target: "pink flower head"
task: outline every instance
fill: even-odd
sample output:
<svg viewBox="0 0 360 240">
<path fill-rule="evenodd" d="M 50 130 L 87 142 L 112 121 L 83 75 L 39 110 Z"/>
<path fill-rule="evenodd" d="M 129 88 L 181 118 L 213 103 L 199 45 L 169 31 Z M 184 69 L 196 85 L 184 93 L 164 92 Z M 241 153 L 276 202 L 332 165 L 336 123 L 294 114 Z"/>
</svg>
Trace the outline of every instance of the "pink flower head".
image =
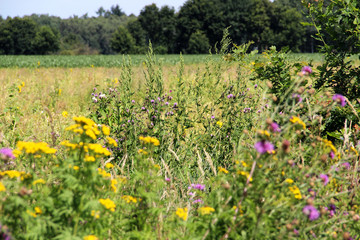
<svg viewBox="0 0 360 240">
<path fill-rule="evenodd" d="M 329 177 L 325 174 L 320 174 L 319 176 L 322 180 L 323 181 L 323 185 L 326 186 L 327 185 L 329 181 Z"/>
<path fill-rule="evenodd" d="M 337 102 L 343 107 L 346 105 L 346 100 L 344 96 L 340 94 L 335 94 L 332 98 L 333 100 Z"/>
<path fill-rule="evenodd" d="M 263 141 L 260 141 L 256 143 L 255 143 L 254 147 L 260 154 L 271 153 L 273 150 L 274 152 L 274 145 L 271 143 L 265 140 L 261 140 Z"/>
<path fill-rule="evenodd" d="M 315 207 L 311 205 L 308 205 L 304 207 L 303 210 L 302 210 L 305 215 L 308 216 L 308 217 L 310 221 L 313 221 L 319 218 L 320 217 L 320 213 Z"/>
<path fill-rule="evenodd" d="M 0 150 L 0 156 L 4 156 L 2 157 L 10 159 L 15 159 L 15 156 L 13 154 L 11 149 L 7 148 L 3 148 L 1 149 Z"/>
<path fill-rule="evenodd" d="M 312 73 L 312 70 L 310 66 L 305 66 L 303 67 L 301 72 L 303 73 L 301 74 L 307 75 Z"/>
<path fill-rule="evenodd" d="M 281 132 L 281 130 L 279 126 L 276 122 L 272 122 L 269 126 L 269 127 L 272 132 Z"/>
<path fill-rule="evenodd" d="M 344 162 L 346 163 L 342 163 L 342 166 L 348 170 L 350 169 L 350 163 L 348 162 Z"/>
</svg>

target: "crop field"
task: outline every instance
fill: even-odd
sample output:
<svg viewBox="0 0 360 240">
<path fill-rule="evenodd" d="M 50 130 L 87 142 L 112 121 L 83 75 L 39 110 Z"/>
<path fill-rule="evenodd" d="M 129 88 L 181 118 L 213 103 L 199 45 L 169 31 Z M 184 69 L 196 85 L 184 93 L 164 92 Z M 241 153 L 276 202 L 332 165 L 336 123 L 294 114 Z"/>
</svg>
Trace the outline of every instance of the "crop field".
<svg viewBox="0 0 360 240">
<path fill-rule="evenodd" d="M 117 67 L 121 67 L 122 64 L 129 56 L 117 55 L 94 55 L 72 56 L 51 55 L 35 56 L 22 56 L 0 55 L 0 68 L 50 68 L 54 67 L 75 68 L 104 67 L 108 68 Z M 288 58 L 295 61 L 304 61 L 308 62 L 312 61 L 318 63 L 323 61 L 323 56 L 319 53 L 310 54 L 298 53 L 288 54 Z M 183 55 L 184 63 L 186 65 L 192 65 L 204 63 L 207 59 L 215 60 L 220 59 L 215 55 Z M 179 55 L 157 55 L 159 62 L 166 66 L 171 65 L 176 65 L 179 61 Z M 134 66 L 138 66 L 142 65 L 146 55 L 131 55 L 132 65 Z M 350 60 L 359 60 L 358 56 L 352 56 Z M 254 60 L 260 57 L 255 55 L 256 56 L 248 57 Z"/>
<path fill-rule="evenodd" d="M 145 56 L 34 56 L 0 56 L 0 158 L 0 238 L 10 237 L 14 239 L 287 239 L 355 239 L 360 230 L 360 199 L 358 195 L 359 123 L 359 100 L 346 98 L 329 87 L 315 88 L 323 59 L 320 54 L 286 54 L 272 49 L 256 56 L 230 54 L 226 55 L 156 56 L 150 52 Z M 353 56 L 350 60 L 357 67 L 359 59 Z"/>
</svg>

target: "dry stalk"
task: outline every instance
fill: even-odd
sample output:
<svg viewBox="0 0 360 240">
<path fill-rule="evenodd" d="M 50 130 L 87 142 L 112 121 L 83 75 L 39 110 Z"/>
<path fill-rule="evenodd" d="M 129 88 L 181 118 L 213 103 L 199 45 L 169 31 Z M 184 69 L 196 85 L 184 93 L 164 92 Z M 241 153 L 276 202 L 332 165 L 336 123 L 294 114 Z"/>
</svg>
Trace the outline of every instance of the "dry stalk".
<svg viewBox="0 0 360 240">
<path fill-rule="evenodd" d="M 206 156 L 205 160 L 206 158 L 206 160 L 209 164 L 215 176 L 217 175 L 216 169 L 215 168 L 213 164 L 213 162 L 210 155 L 204 150 L 206 149 L 203 149 L 204 152 Z"/>
</svg>

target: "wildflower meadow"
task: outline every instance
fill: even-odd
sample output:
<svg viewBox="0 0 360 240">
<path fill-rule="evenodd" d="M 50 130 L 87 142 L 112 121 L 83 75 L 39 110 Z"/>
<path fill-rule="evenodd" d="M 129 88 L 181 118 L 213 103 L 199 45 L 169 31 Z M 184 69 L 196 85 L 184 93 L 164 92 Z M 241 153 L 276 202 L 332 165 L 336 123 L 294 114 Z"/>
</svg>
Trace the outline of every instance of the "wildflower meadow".
<svg viewBox="0 0 360 240">
<path fill-rule="evenodd" d="M 359 81 L 359 65 L 346 57 L 356 55 L 357 44 L 344 55 L 344 63 L 330 57 L 334 52 L 333 46 L 325 45 L 323 61 L 311 62 L 289 58 L 289 52 L 271 47 L 263 53 L 250 52 L 251 43 L 239 46 L 233 45 L 226 29 L 219 51 L 198 64 L 186 65 L 181 53 L 175 66 L 166 66 L 153 52 L 150 44 L 148 53 L 139 64 L 133 64 L 131 56 L 123 56 L 120 68 L 42 68 L 40 63 L 33 68 L 0 69 L 3 74 L 0 127 L 0 239 L 77 239 L 81 240 L 110 239 L 360 239 L 359 159 L 360 143 L 360 98 L 357 94 Z M 332 12 L 321 12 L 321 1 L 306 3 L 319 29 L 327 15 L 332 20 Z M 348 84 L 346 89 L 335 85 L 340 73 L 342 84 Z M 341 8 L 340 0 L 333 0 L 334 8 Z M 348 14 L 341 15 L 344 20 L 352 17 L 350 9 Z M 348 34 L 353 36 L 360 33 L 356 31 Z"/>
</svg>

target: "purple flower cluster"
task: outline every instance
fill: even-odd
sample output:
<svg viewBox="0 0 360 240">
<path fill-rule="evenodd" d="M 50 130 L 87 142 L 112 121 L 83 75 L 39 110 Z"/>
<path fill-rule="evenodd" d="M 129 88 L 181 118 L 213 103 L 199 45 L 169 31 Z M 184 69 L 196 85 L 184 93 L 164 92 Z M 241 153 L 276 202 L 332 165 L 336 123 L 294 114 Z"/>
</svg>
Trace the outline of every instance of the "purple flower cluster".
<svg viewBox="0 0 360 240">
<path fill-rule="evenodd" d="M 271 153 L 273 150 L 274 152 L 274 145 L 271 143 L 265 140 L 261 140 L 263 141 L 260 141 L 256 143 L 255 143 L 254 147 L 260 154 Z"/>
<path fill-rule="evenodd" d="M 272 122 L 269 126 L 270 131 L 275 132 L 273 133 L 277 132 L 281 132 L 281 130 L 279 126 L 276 122 Z"/>
<path fill-rule="evenodd" d="M 312 73 L 312 70 L 310 66 L 304 66 L 301 71 L 301 72 L 303 75 L 307 75 Z"/>
<path fill-rule="evenodd" d="M 292 98 L 295 98 L 297 102 L 297 103 L 301 103 L 303 100 L 303 99 L 300 94 L 298 94 L 294 93 L 293 95 L 292 93 Z"/>
<path fill-rule="evenodd" d="M 246 108 L 242 111 L 245 113 L 247 113 L 251 111 L 251 108 Z"/>
<path fill-rule="evenodd" d="M 319 218 L 320 217 L 320 213 L 315 207 L 311 205 L 308 205 L 304 207 L 303 210 L 302 210 L 305 215 L 308 216 L 308 217 L 310 221 L 313 221 Z"/>
<path fill-rule="evenodd" d="M 2 158 L 9 159 L 15 159 L 15 156 L 13 154 L 11 149 L 9 148 L 4 148 L 0 149 L 0 155 Z"/>
<path fill-rule="evenodd" d="M 343 108 L 346 104 L 346 100 L 344 96 L 340 94 L 336 94 L 331 98 L 336 102 L 338 102 Z"/>
<path fill-rule="evenodd" d="M 325 186 L 327 185 L 329 181 L 329 177 L 325 174 L 320 174 L 319 177 L 320 178 L 322 179 L 324 187 Z"/>
<path fill-rule="evenodd" d="M 188 190 L 195 189 L 202 191 L 206 190 L 205 189 L 205 185 L 201 184 L 191 184 L 188 188 Z"/>
</svg>

